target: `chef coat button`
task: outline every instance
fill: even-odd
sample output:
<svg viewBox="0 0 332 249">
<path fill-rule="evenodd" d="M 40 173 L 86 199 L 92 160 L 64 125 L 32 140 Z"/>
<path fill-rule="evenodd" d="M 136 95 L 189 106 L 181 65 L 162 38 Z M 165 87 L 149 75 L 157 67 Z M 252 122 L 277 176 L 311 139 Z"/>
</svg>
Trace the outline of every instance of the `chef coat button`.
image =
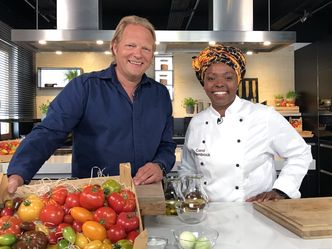
<svg viewBox="0 0 332 249">
<path fill-rule="evenodd" d="M 202 162 L 199 164 L 202 166 L 205 164 Z"/>
<path fill-rule="evenodd" d="M 239 139 L 236 141 L 239 143 L 242 141 Z"/>
<path fill-rule="evenodd" d="M 202 143 L 205 143 L 205 140 L 202 140 Z"/>
<path fill-rule="evenodd" d="M 241 165 L 237 164 L 236 163 L 236 167 L 239 167 Z"/>
<path fill-rule="evenodd" d="M 206 121 L 205 123 L 207 126 L 208 122 L 208 121 Z"/>
<path fill-rule="evenodd" d="M 207 183 L 208 182 L 204 181 L 204 185 L 207 185 Z"/>
<path fill-rule="evenodd" d="M 241 118 L 238 120 L 241 122 L 244 120 Z"/>
<path fill-rule="evenodd" d="M 239 188 L 239 186 L 235 186 L 235 189 L 238 190 Z"/>
</svg>

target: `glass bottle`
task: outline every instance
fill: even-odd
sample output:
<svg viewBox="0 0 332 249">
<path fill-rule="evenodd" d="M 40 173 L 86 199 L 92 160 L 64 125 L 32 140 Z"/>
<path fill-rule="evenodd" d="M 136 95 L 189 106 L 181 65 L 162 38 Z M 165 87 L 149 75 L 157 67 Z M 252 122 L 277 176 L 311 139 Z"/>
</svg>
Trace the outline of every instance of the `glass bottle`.
<svg viewBox="0 0 332 249">
<path fill-rule="evenodd" d="M 179 177 L 177 173 L 168 173 L 164 179 L 164 190 L 166 209 L 166 215 L 177 215 L 176 206 L 177 203 L 179 199 L 178 193 L 178 189 L 180 186 L 181 182 Z"/>
</svg>

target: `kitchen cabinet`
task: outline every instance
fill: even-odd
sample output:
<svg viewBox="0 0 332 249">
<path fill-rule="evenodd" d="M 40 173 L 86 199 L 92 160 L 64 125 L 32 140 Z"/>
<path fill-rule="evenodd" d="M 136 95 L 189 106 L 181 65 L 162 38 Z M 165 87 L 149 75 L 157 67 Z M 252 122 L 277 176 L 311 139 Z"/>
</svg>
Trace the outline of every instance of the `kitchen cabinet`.
<svg viewBox="0 0 332 249">
<path fill-rule="evenodd" d="M 321 141 L 319 146 L 320 164 L 320 181 L 321 185 L 320 188 L 320 192 L 321 196 L 331 196 L 332 194 L 332 142 L 325 141 Z"/>
</svg>

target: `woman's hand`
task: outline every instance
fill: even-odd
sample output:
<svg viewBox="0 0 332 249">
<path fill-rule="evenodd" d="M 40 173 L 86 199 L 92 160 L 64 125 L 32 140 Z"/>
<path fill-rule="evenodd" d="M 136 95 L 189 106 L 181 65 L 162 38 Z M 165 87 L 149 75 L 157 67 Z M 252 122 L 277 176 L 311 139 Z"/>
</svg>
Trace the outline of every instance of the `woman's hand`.
<svg viewBox="0 0 332 249">
<path fill-rule="evenodd" d="M 270 190 L 272 191 L 264 192 L 248 199 L 245 201 L 250 202 L 256 201 L 259 202 L 263 202 L 267 201 L 272 200 L 276 201 L 282 199 L 286 199 L 287 197 L 281 194 L 274 190 Z"/>
</svg>

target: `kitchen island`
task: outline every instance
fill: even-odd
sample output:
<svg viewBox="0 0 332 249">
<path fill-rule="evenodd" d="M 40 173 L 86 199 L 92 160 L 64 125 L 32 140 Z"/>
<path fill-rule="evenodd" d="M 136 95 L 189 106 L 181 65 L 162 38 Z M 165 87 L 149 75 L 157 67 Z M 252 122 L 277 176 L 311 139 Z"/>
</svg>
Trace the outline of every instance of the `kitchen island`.
<svg viewBox="0 0 332 249">
<path fill-rule="evenodd" d="M 214 228 L 219 232 L 219 237 L 215 249 L 279 249 L 283 248 L 288 249 L 332 249 L 332 238 L 322 239 L 303 239 L 265 216 L 254 209 L 251 203 L 244 203 L 228 202 L 226 203 L 210 203 L 207 217 L 200 225 L 206 226 Z M 177 248 L 174 243 L 174 238 L 171 230 L 178 227 L 186 224 L 182 223 L 176 216 L 146 216 L 144 219 L 145 228 L 147 228 L 150 236 L 159 236 L 168 238 L 168 244 L 167 249 Z"/>
</svg>

